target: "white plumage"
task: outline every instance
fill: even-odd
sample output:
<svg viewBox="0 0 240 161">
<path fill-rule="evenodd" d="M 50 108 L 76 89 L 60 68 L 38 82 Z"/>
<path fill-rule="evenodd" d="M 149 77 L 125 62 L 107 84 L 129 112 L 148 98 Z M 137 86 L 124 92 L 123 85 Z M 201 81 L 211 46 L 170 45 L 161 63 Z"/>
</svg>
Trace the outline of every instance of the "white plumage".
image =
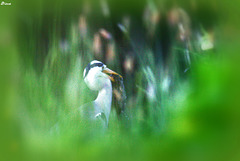
<svg viewBox="0 0 240 161">
<path fill-rule="evenodd" d="M 115 72 L 109 69 L 106 65 L 99 61 L 95 60 L 93 60 L 84 70 L 83 76 L 86 84 L 91 90 L 98 91 L 98 95 L 96 99 L 94 101 L 84 105 L 80 107 L 81 113 L 82 118 L 92 121 L 96 120 L 101 122 L 103 125 L 107 127 L 108 126 L 110 111 L 111 113 L 112 95 L 112 87 L 111 80 L 114 81 L 114 79 L 111 75 L 117 75 L 121 76 Z M 109 75 L 106 74 L 111 74 Z"/>
</svg>

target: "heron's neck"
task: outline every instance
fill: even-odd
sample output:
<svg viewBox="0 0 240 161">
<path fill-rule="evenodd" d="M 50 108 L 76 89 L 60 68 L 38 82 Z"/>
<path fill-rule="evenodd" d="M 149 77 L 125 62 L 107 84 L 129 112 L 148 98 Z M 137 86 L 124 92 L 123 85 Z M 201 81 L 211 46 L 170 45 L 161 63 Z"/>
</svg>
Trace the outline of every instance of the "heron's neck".
<svg viewBox="0 0 240 161">
<path fill-rule="evenodd" d="M 104 113 L 106 115 L 107 121 L 108 122 L 109 117 L 111 109 L 112 97 L 112 85 L 109 79 L 105 84 L 103 89 L 100 90 L 96 99 L 95 102 L 96 103 L 100 106 L 101 109 Z"/>
</svg>

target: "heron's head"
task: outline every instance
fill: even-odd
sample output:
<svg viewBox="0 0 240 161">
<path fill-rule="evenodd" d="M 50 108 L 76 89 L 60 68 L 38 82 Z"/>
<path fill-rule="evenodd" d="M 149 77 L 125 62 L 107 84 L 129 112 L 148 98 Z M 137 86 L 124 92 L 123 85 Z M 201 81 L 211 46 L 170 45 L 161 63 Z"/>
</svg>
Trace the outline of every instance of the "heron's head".
<svg viewBox="0 0 240 161">
<path fill-rule="evenodd" d="M 90 62 L 84 70 L 83 76 L 84 78 L 84 80 L 88 87 L 92 90 L 94 90 L 98 91 L 102 89 L 105 85 L 110 80 L 114 82 L 115 81 L 114 76 L 114 75 L 118 75 L 119 77 L 123 77 L 122 76 L 115 72 L 109 69 L 106 65 L 99 61 L 95 60 L 94 60 Z"/>
</svg>

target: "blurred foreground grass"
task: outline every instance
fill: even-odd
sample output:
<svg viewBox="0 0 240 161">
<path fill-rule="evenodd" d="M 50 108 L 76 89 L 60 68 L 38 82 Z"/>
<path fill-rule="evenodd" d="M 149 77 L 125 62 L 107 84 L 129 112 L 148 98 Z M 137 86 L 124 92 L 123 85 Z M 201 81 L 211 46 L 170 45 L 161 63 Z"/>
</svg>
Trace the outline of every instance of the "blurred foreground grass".
<svg viewBox="0 0 240 161">
<path fill-rule="evenodd" d="M 81 41 L 76 36 L 74 26 L 69 32 L 71 52 L 65 53 L 61 51 L 54 36 L 44 64 L 43 71 L 39 74 L 34 68 L 33 62 L 24 65 L 18 54 L 18 48 L 10 42 L 14 42 L 14 36 L 1 34 L 3 43 L 2 47 L 1 72 L 1 104 L 2 108 L 1 117 L 1 159 L 6 160 L 111 160 L 239 160 L 240 150 L 239 144 L 240 138 L 240 113 L 239 84 L 240 80 L 239 59 L 239 46 L 222 38 L 216 51 L 211 51 L 213 56 L 201 56 L 193 63 L 189 79 L 176 82 L 173 92 L 169 95 L 163 92 L 159 85 L 156 89 L 161 92 L 161 103 L 145 103 L 142 89 L 137 92 L 135 102 L 127 105 L 131 118 L 127 129 L 121 127 L 114 113 L 111 114 L 109 129 L 105 135 L 90 127 L 85 127 L 75 111 L 81 105 L 93 100 L 97 94 L 90 91 L 83 82 L 82 76 L 83 68 L 92 58 L 91 54 L 82 58 L 78 52 L 77 42 Z M 232 38 L 237 41 L 234 36 L 228 34 L 229 24 L 224 25 L 224 27 L 220 26 L 224 38 Z M 4 33 L 12 33 L 8 28 L 11 24 L 9 19 L 3 24 Z M 140 70 L 137 76 L 140 80 L 144 75 L 144 71 Z M 149 109 L 149 116 L 145 118 L 143 109 Z M 90 49 L 86 47 L 87 52 L 91 53 Z M 155 116 L 159 118 L 156 123 Z M 3 40 L 9 40 L 5 38 L 10 38 L 9 42 Z M 159 108 L 164 108 L 162 112 Z"/>
</svg>

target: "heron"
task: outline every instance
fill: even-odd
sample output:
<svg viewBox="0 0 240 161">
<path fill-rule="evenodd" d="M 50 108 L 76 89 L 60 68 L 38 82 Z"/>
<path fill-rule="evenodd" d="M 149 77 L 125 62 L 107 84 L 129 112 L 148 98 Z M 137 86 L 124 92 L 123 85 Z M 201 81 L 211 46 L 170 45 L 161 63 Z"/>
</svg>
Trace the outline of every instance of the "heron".
<svg viewBox="0 0 240 161">
<path fill-rule="evenodd" d="M 103 126 L 107 127 L 108 125 L 112 102 L 112 94 L 113 94 L 111 81 L 114 82 L 116 77 L 116 76 L 121 78 L 122 80 L 122 76 L 108 68 L 107 67 L 106 65 L 101 62 L 97 60 L 92 60 L 87 66 L 84 70 L 83 75 L 84 81 L 90 90 L 97 91 L 98 91 L 98 94 L 96 99 L 95 100 L 80 107 L 81 115 L 83 119 L 86 119 L 92 121 L 100 121 Z"/>
</svg>

